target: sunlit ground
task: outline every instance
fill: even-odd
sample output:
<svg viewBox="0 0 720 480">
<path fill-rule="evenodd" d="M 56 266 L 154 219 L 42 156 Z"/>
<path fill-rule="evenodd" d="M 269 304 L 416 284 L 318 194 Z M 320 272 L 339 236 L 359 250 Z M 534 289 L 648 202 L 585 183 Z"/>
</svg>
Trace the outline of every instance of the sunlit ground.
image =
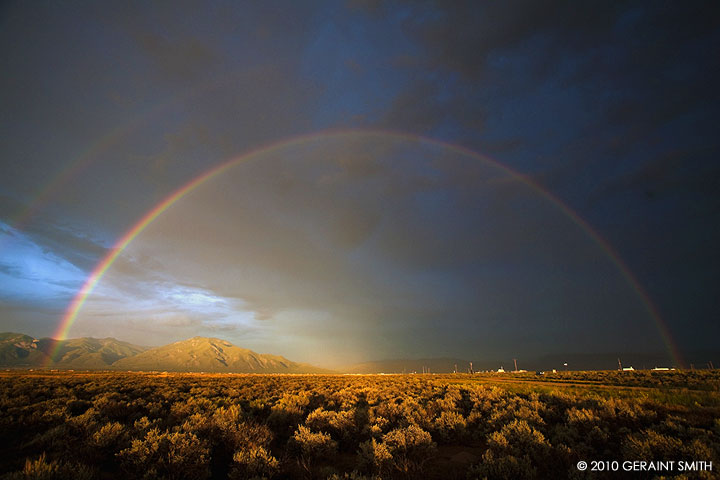
<svg viewBox="0 0 720 480">
<path fill-rule="evenodd" d="M 634 372 L 564 372 L 555 374 L 349 375 L 247 375 L 18 371 L 0 373 L 3 454 L 0 472 L 16 472 L 7 478 L 107 478 L 122 476 L 134 478 L 408 478 L 578 478 L 580 462 L 617 461 L 621 472 L 636 467 L 633 461 L 672 461 L 675 466 L 667 475 L 680 475 L 680 463 L 701 468 L 689 478 L 713 478 L 707 466 L 719 460 L 720 373 L 716 371 Z M 653 472 L 633 470 L 637 478 L 651 478 Z M 613 473 L 592 472 L 592 478 L 612 478 Z"/>
</svg>

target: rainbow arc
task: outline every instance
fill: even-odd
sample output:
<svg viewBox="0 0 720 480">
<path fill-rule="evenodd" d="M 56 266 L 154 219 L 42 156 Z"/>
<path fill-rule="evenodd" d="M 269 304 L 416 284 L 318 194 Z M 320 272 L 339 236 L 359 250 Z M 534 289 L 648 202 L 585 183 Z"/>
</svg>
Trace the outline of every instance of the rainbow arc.
<svg viewBox="0 0 720 480">
<path fill-rule="evenodd" d="M 54 335 L 57 340 L 65 340 L 85 302 L 103 276 L 125 249 L 145 228 L 187 194 L 231 168 L 238 165 L 281 150 L 300 146 L 325 139 L 348 139 L 364 137 L 371 137 L 417 142 L 442 148 L 486 163 L 506 172 L 515 179 L 523 183 L 550 202 L 587 234 L 602 250 L 617 268 L 629 285 L 633 288 L 656 325 L 665 344 L 675 363 L 680 367 L 684 367 L 684 362 L 667 326 L 647 293 L 632 272 L 608 242 L 572 209 L 554 195 L 526 176 L 497 161 L 461 146 L 429 138 L 397 132 L 381 130 L 331 130 L 289 138 L 249 152 L 220 164 L 203 173 L 176 190 L 150 210 L 121 237 L 95 267 L 69 305 Z M 50 358 L 54 358 L 57 352 L 57 346 Z"/>
</svg>

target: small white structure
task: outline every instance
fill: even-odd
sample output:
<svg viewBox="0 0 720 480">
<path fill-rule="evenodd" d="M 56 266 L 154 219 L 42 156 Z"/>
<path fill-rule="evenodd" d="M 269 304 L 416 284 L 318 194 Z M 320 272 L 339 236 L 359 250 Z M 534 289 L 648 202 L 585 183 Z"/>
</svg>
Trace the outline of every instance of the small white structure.
<svg viewBox="0 0 720 480">
<path fill-rule="evenodd" d="M 668 371 L 671 369 L 668 367 L 657 367 L 653 368 L 653 371 Z"/>
<path fill-rule="evenodd" d="M 634 371 L 635 369 L 631 366 L 629 367 L 623 367 L 622 371 Z"/>
<path fill-rule="evenodd" d="M 497 371 L 497 373 L 505 373 L 505 371 L 503 367 L 501 366 Z"/>
</svg>

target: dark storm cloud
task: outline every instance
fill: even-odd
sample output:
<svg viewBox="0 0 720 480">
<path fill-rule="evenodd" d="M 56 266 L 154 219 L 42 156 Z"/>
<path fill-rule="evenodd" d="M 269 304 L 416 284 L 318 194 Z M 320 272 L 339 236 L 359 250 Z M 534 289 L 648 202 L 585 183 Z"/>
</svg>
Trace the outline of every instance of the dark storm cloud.
<svg viewBox="0 0 720 480">
<path fill-rule="evenodd" d="M 195 77 L 200 76 L 215 65 L 218 60 L 212 50 L 208 45 L 197 38 L 188 38 L 172 41 L 161 36 L 147 33 L 138 37 L 137 41 L 153 60 L 153 64 L 165 75 L 174 80 L 192 81 Z"/>
<path fill-rule="evenodd" d="M 598 198 L 614 192 L 631 191 L 643 194 L 650 199 L 671 194 L 690 194 L 705 195 L 715 198 L 715 207 L 720 201 L 717 190 L 720 183 L 720 167 L 712 160 L 720 155 L 720 149 L 716 146 L 701 148 L 678 149 L 664 153 L 641 166 L 636 170 L 619 177 L 613 182 L 605 184 L 602 188 L 595 191 L 591 198 Z"/>
<path fill-rule="evenodd" d="M 612 244 L 658 304 L 673 332 L 682 331 L 689 346 L 714 337 L 718 327 L 705 320 L 718 308 L 715 284 L 718 204 L 716 123 L 720 78 L 718 10 L 714 3 L 568 2 L 264 2 L 260 3 L 126 2 L 119 4 L 6 4 L 0 34 L 0 75 L 0 220 L 9 226 L 30 205 L 34 214 L 23 220 L 24 253 L 16 252 L 2 270 L 7 285 L 33 290 L 18 265 L 35 261 L 66 273 L 78 269 L 78 284 L 124 233 L 172 191 L 223 161 L 286 138 L 324 128 L 370 127 L 425 135 L 485 152 L 549 189 Z M 471 339 L 482 339 L 500 350 L 521 339 L 584 346 L 583 329 L 595 330 L 606 321 L 632 325 L 626 341 L 639 340 L 648 316 L 630 286 L 590 237 L 561 213 L 560 207 L 506 173 L 431 146 L 408 148 L 377 139 L 305 147 L 263 167 L 248 165 L 243 179 L 230 175 L 183 199 L 183 210 L 170 209 L 123 253 L 84 310 L 77 332 L 143 336 L 146 328 L 156 343 L 165 343 L 163 336 L 226 331 L 275 352 L 322 352 L 336 335 L 353 337 L 348 355 L 382 355 L 400 343 L 408 354 L 433 347 L 450 351 L 454 341 L 473 349 Z M 86 162 L 40 206 L 33 203 L 40 193 L 80 160 Z M 29 323 L 54 330 L 47 313 L 28 313 Z M 594 336 L 598 346 L 615 344 L 607 329 Z M 22 310 L 13 310 L 11 324 L 22 330 Z M 657 338 L 641 337 L 649 349 Z"/>
<path fill-rule="evenodd" d="M 603 148 L 615 154 L 645 143 L 661 127 L 695 111 L 707 101 L 718 103 L 717 89 L 720 61 L 708 45 L 718 41 L 719 9 L 706 2 L 691 2 L 683 5 L 649 4 L 626 2 L 555 2 L 453 2 L 407 6 L 411 12 L 402 26 L 408 35 L 421 41 L 424 47 L 415 63 L 414 71 L 427 73 L 416 86 L 404 90 L 388 118 L 401 118 L 408 105 L 437 105 L 425 116 L 421 110 L 408 125 L 425 127 L 430 118 L 439 123 L 445 117 L 452 118 L 460 130 L 469 123 L 458 115 L 461 110 L 446 98 L 456 95 L 464 100 L 465 109 L 474 113 L 473 118 L 491 117 L 496 123 L 508 96 L 536 91 L 547 83 L 555 85 L 551 92 L 557 105 L 573 101 L 575 108 L 588 111 L 591 116 L 577 126 L 584 129 L 583 138 L 596 129 L 611 137 L 602 139 Z M 444 103 L 450 106 L 438 116 L 437 91 L 444 91 Z M 549 111 L 541 114 L 548 126 L 558 122 Z M 482 147 L 474 130 L 475 139 L 464 136 L 465 140 Z M 558 137 L 549 141 L 569 143 L 574 139 Z M 492 132 L 482 131 L 486 141 L 493 143 Z M 470 94 L 462 85 L 472 85 L 476 92 Z M 526 147 L 533 148 L 533 142 L 526 133 Z M 430 99 L 425 102 L 418 101 L 424 93 Z M 413 96 L 414 102 L 403 101 Z"/>
<path fill-rule="evenodd" d="M 546 34 L 553 36 L 551 54 L 541 56 L 536 65 L 539 71 L 528 71 L 526 75 L 546 73 L 547 64 L 558 60 L 552 55 L 559 53 L 560 43 L 571 44 L 575 48 L 592 43 L 598 34 L 602 34 L 611 28 L 617 19 L 617 14 L 622 8 L 621 4 L 609 2 L 587 2 L 555 1 L 538 3 L 529 1 L 489 2 L 479 5 L 471 1 L 446 3 L 437 1 L 433 6 L 437 9 L 434 14 L 411 16 L 404 26 L 410 34 L 417 36 L 425 46 L 431 68 L 441 67 L 456 71 L 469 80 L 478 80 L 486 73 L 488 57 L 500 51 L 516 47 L 523 43 L 543 40 L 542 36 Z"/>
<path fill-rule="evenodd" d="M 687 339 L 692 336 L 678 313 L 686 288 L 670 287 L 675 282 L 693 286 L 694 312 L 699 311 L 698 302 L 709 312 L 717 309 L 716 288 L 705 274 L 718 269 L 717 255 L 705 246 L 720 240 L 719 231 L 709 225 L 718 214 L 717 173 L 713 157 L 718 145 L 713 128 L 719 107 L 720 59 L 715 53 L 720 42 L 720 10 L 712 1 L 675 4 L 620 2 L 546 2 L 529 5 L 518 2 L 483 4 L 437 2 L 432 9 L 407 7 L 414 12 L 404 24 L 405 31 L 425 44 L 422 55 L 405 65 L 418 71 L 435 71 L 436 88 L 442 90 L 444 85 L 474 85 L 476 96 L 459 94 L 485 121 L 478 135 L 467 134 L 459 121 L 455 133 L 467 144 L 482 150 L 486 146 L 509 144 L 514 148 L 497 152 L 501 159 L 535 178 L 573 208 L 613 244 L 668 316 L 672 331 Z M 715 328 L 699 319 L 697 327 L 706 332 Z"/>
<path fill-rule="evenodd" d="M 313 82 L 298 76 L 297 69 L 312 12 L 269 2 L 242 14 L 227 4 L 208 9 L 193 5 L 160 2 L 152 5 L 129 3 L 121 7 L 88 5 L 65 10 L 49 5 L 37 9 L 11 8 L 13 21 L 3 35 L 2 62 L 13 75 L 3 77 L 3 108 L 2 137 L 9 140 L 4 148 L 0 176 L 6 179 L 6 194 L 32 204 L 37 193 L 90 150 L 87 166 L 77 171 L 69 181 L 59 186 L 43 208 L 63 217 L 63 222 L 92 224 L 109 244 L 159 199 L 211 165 L 248 150 L 309 129 L 311 118 L 306 114 L 318 92 Z M 36 215 L 30 221 L 40 224 L 59 224 Z M 45 26 L 42 35 L 30 34 L 37 25 Z M 41 131 L 42 141 L 27 141 Z M 121 133 L 104 140 L 108 133 L 118 129 Z M 283 41 L 285 34 L 295 37 L 293 42 Z"/>
<path fill-rule="evenodd" d="M 711 2 L 688 2 L 682 5 L 593 1 L 581 3 L 563 0 L 542 3 L 521 0 L 508 2 L 435 2 L 430 13 L 422 10 L 428 5 L 417 6 L 404 24 L 406 31 L 423 42 L 425 60 L 431 70 L 438 67 L 457 72 L 468 80 L 479 81 L 486 75 L 493 75 L 493 56 L 504 56 L 506 61 L 512 61 L 507 56 L 514 49 L 525 46 L 535 47 L 534 69 L 524 71 L 521 80 L 529 83 L 558 73 L 567 68 L 568 55 L 589 54 L 584 59 L 571 59 L 572 73 L 568 77 L 571 83 L 586 81 L 594 77 L 624 79 L 651 86 L 661 86 L 663 79 L 647 77 L 648 70 L 656 70 L 675 63 L 687 44 L 716 33 L 719 11 Z M 606 47 L 620 47 L 620 58 L 605 55 Z M 702 49 L 695 54 L 710 59 L 712 54 L 708 49 Z M 706 78 L 692 77 L 695 82 L 706 83 Z"/>
<path fill-rule="evenodd" d="M 399 94 L 393 101 L 383 121 L 384 125 L 389 126 L 403 125 L 408 130 L 420 133 L 425 133 L 430 131 L 442 120 L 444 109 L 437 99 L 439 92 L 438 86 L 428 82 L 417 82 L 405 91 Z"/>
<path fill-rule="evenodd" d="M 400 345 L 403 327 L 415 332 L 445 329 L 425 351 L 440 354 L 452 350 L 458 332 L 475 335 L 475 347 L 493 351 L 494 327 L 534 330 L 540 338 L 592 331 L 595 346 L 612 343 L 596 326 L 609 326 L 607 300 L 614 297 L 612 323 L 645 317 L 642 303 L 600 248 L 556 207 L 534 190 L 495 167 L 438 149 L 427 151 L 421 145 L 380 136 L 369 136 L 347 142 L 328 140 L 267 155 L 237 167 L 195 191 L 150 225 L 122 256 L 125 262 L 106 274 L 103 292 L 90 298 L 78 325 L 87 330 L 94 311 L 112 310 L 112 297 L 134 299 L 135 310 L 120 309 L 113 323 L 135 318 L 134 331 L 142 330 L 136 319 L 159 314 L 155 305 L 141 306 L 184 279 L 193 279 L 197 289 L 224 302 L 240 301 L 235 308 L 248 313 L 242 330 L 288 343 L 299 332 L 318 341 L 341 341 L 345 350 L 327 344 L 312 359 L 326 363 L 359 359 L 358 345 L 372 345 L 378 336 L 390 339 L 388 344 Z M 182 295 L 161 306 L 180 315 L 190 308 Z M 295 357 L 309 361 L 306 340 L 284 347 Z M 163 267 L 128 272 L 123 265 L 143 265 L 141 258 L 151 258 Z M 199 320 L 186 326 L 199 334 L 217 326 Z M 389 345 L 370 347 L 378 355 L 390 355 Z M 525 345 L 526 351 L 541 350 L 538 345 Z M 164 281 L 158 281 L 156 271 L 163 271 Z M 426 343 L 424 334 L 413 342 Z M 465 182 L 454 182 L 464 172 Z M 583 322 L 574 321 L 582 312 Z"/>
</svg>

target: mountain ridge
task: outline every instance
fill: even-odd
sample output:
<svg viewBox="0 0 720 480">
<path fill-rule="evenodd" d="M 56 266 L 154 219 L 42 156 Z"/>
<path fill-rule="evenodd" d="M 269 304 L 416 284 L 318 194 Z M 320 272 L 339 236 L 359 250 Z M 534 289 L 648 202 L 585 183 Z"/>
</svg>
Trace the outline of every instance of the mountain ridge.
<svg viewBox="0 0 720 480">
<path fill-rule="evenodd" d="M 199 372 L 240 373 L 330 373 L 331 371 L 310 365 L 292 361 L 284 357 L 270 354 L 261 354 L 235 345 L 226 340 L 209 337 L 192 337 L 192 338 L 151 349 L 134 356 L 122 359 L 114 363 L 113 367 L 120 369 L 139 370 L 153 370 Z"/>
<path fill-rule="evenodd" d="M 38 367 L 67 369 L 156 371 L 232 373 L 336 373 L 331 370 L 293 361 L 279 355 L 258 353 L 235 345 L 224 339 L 198 336 L 157 347 L 139 346 L 110 337 L 102 338 L 84 337 L 62 340 L 47 338 L 38 339 L 22 333 L 6 332 L 0 334 L 0 366 L 21 368 Z"/>
<path fill-rule="evenodd" d="M 447 357 L 417 358 L 403 358 L 368 361 L 331 370 L 304 363 L 295 362 L 279 355 L 258 353 L 235 345 L 224 339 L 199 336 L 158 347 L 139 346 L 110 337 L 102 338 L 85 337 L 62 340 L 47 338 L 36 338 L 22 333 L 0 332 L 0 368 L 54 368 L 63 369 L 240 373 L 338 373 L 361 374 L 430 372 L 437 373 L 467 372 L 471 363 L 466 359 Z M 619 357 L 624 367 L 632 366 L 636 369 L 677 366 L 668 353 L 609 352 L 605 353 L 581 353 L 553 354 L 529 358 L 518 358 L 518 368 L 530 370 L 616 370 Z M 720 351 L 685 351 L 686 366 L 704 368 L 712 364 L 720 365 Z M 474 372 L 496 370 L 502 366 L 507 372 L 514 369 L 513 359 L 472 361 Z"/>
</svg>

